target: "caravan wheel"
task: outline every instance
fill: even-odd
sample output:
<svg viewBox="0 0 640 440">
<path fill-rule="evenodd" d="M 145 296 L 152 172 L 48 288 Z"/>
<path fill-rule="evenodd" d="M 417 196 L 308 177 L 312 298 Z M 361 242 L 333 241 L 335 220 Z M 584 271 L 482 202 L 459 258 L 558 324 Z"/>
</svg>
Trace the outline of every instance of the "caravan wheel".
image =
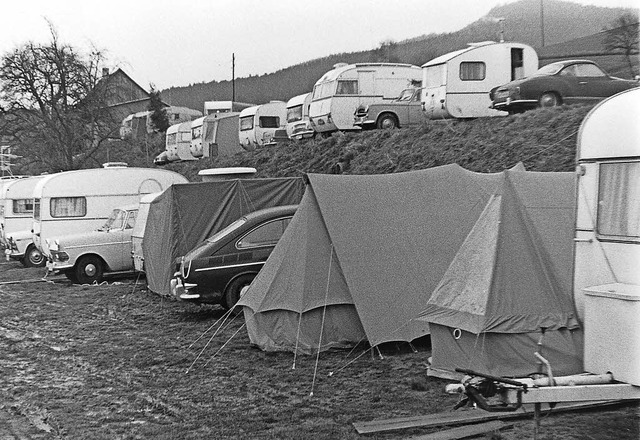
<svg viewBox="0 0 640 440">
<path fill-rule="evenodd" d="M 243 275 L 237 278 L 230 284 L 225 293 L 225 304 L 228 309 L 233 308 L 240 298 L 246 291 L 249 286 L 255 277 L 255 274 L 246 274 L 248 275 Z"/>
</svg>

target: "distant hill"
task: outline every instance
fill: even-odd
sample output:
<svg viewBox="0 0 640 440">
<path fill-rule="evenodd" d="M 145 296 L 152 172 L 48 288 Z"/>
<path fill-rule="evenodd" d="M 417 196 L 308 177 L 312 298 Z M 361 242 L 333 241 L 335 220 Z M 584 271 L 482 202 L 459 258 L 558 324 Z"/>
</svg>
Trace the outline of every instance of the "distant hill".
<svg viewBox="0 0 640 440">
<path fill-rule="evenodd" d="M 509 41 L 516 41 L 532 45 L 541 56 L 548 52 L 551 58 L 556 54 L 565 56 L 578 52 L 587 41 L 596 50 L 598 38 L 589 37 L 609 26 L 621 15 L 628 12 L 638 15 L 638 9 L 598 7 L 581 5 L 567 1 L 555 0 L 544 0 L 544 47 L 542 47 L 541 16 L 540 0 L 522 0 L 494 8 L 484 17 L 456 32 L 441 34 L 429 34 L 383 46 L 377 49 L 359 52 L 335 54 L 289 67 L 273 73 L 235 79 L 236 101 L 257 103 L 263 103 L 273 100 L 287 100 L 292 97 L 312 90 L 317 79 L 339 62 L 353 63 L 358 62 L 402 62 L 420 65 L 440 55 L 463 48 L 470 42 L 491 40 L 498 41 L 500 37 L 500 28 L 495 18 L 504 18 L 504 38 Z M 163 100 L 170 104 L 201 110 L 205 100 L 230 100 L 232 95 L 232 81 L 213 81 L 181 87 L 172 87 L 161 91 Z M 584 41 L 562 47 L 562 43 L 584 37 Z M 624 64 L 612 61 L 603 67 L 611 71 L 610 65 Z M 625 76 L 619 72 L 611 72 L 619 76 Z"/>
</svg>

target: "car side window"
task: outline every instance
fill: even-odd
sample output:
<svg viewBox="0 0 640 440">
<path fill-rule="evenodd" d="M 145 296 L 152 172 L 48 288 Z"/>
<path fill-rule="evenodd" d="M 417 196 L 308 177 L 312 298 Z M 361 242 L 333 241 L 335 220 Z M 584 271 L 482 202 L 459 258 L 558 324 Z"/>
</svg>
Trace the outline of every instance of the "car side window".
<svg viewBox="0 0 640 440">
<path fill-rule="evenodd" d="M 568 76 L 573 77 L 577 76 L 577 72 L 576 71 L 577 65 L 572 65 L 565 67 L 560 73 L 561 76 Z"/>
<path fill-rule="evenodd" d="M 276 244 L 279 239 L 282 235 L 290 219 L 286 218 L 287 219 L 279 219 L 267 222 L 255 228 L 239 240 L 236 245 L 238 249 L 243 249 L 261 246 Z"/>
<path fill-rule="evenodd" d="M 583 77 L 602 77 L 606 76 L 604 72 L 597 66 L 593 64 L 588 64 L 579 64 L 575 65 L 576 71 L 576 76 Z"/>
<path fill-rule="evenodd" d="M 125 229 L 132 229 L 134 228 L 137 214 L 137 211 L 130 211 L 128 216 L 127 221 L 125 225 Z"/>
</svg>

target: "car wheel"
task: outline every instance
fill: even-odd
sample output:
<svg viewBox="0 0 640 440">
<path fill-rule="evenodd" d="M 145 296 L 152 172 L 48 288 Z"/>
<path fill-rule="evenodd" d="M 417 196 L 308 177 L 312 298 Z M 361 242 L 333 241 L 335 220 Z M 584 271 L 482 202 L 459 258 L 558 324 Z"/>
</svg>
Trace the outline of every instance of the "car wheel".
<svg viewBox="0 0 640 440">
<path fill-rule="evenodd" d="M 46 259 L 42 253 L 34 244 L 30 244 L 27 248 L 25 255 L 23 259 L 23 264 L 27 267 L 42 267 L 46 264 Z"/>
<path fill-rule="evenodd" d="M 225 305 L 228 309 L 232 309 L 239 300 L 241 296 L 245 293 L 247 289 L 255 277 L 255 274 L 248 275 L 243 275 L 235 279 L 228 287 L 225 293 Z"/>
<path fill-rule="evenodd" d="M 102 279 L 103 271 L 103 263 L 97 256 L 89 255 L 81 258 L 77 263 L 75 269 L 75 277 L 80 284 L 90 284 L 95 281 L 99 283 Z"/>
<path fill-rule="evenodd" d="M 561 100 L 559 96 L 555 93 L 551 92 L 546 92 L 541 95 L 539 99 L 539 106 L 543 108 L 549 107 L 553 107 L 561 105 Z"/>
<path fill-rule="evenodd" d="M 393 129 L 398 128 L 398 124 L 397 120 L 395 116 L 390 114 L 385 114 L 381 116 L 380 116 L 377 122 L 377 127 L 380 129 Z"/>
</svg>

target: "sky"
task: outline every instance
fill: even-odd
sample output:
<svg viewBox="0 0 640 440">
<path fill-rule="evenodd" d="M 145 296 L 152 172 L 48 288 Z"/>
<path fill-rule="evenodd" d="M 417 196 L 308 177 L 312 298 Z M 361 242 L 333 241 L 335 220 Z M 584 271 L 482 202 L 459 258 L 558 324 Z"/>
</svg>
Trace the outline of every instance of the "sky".
<svg viewBox="0 0 640 440">
<path fill-rule="evenodd" d="M 108 66 L 113 70 L 119 66 L 146 90 L 152 84 L 160 90 L 175 86 L 186 86 L 193 83 L 228 80 L 232 79 L 232 57 L 235 53 L 235 78 L 269 73 L 300 63 L 333 54 L 374 49 L 384 40 L 400 41 L 426 34 L 454 32 L 486 15 L 493 7 L 510 3 L 517 0 L 319 0 L 310 3 L 298 0 L 110 0 L 99 2 L 83 0 L 20 0 L 3 3 L 0 27 L 0 56 L 28 41 L 43 43 L 50 41 L 49 22 L 55 27 L 61 41 L 86 52 L 94 47 L 107 52 Z M 611 7 L 640 7 L 640 0 L 567 0 L 575 3 Z"/>
</svg>

